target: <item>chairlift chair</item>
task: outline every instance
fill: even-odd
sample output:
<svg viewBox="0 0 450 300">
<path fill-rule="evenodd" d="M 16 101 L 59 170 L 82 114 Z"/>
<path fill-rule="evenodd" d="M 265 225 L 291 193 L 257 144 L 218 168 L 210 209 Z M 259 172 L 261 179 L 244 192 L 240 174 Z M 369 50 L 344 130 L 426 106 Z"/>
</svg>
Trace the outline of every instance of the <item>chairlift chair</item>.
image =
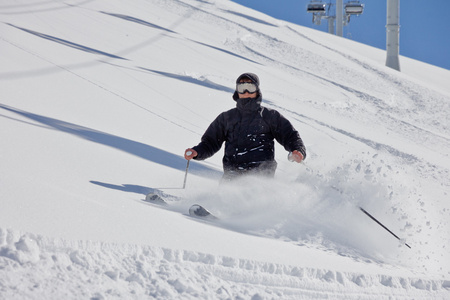
<svg viewBox="0 0 450 300">
<path fill-rule="evenodd" d="M 321 2 L 312 2 L 308 4 L 307 8 L 307 12 L 310 13 L 325 13 L 326 4 Z"/>
<path fill-rule="evenodd" d="M 345 13 L 348 15 L 359 15 L 363 13 L 364 8 L 364 4 L 359 3 L 359 0 L 358 2 L 354 1 L 356 2 L 349 2 L 345 4 Z"/>
</svg>

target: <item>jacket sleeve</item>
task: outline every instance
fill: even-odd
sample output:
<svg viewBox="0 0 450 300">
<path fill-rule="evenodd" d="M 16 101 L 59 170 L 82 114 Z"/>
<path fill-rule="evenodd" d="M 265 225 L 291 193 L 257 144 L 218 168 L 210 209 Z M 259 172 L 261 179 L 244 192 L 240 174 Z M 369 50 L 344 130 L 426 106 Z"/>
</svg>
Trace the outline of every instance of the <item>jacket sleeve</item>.
<svg viewBox="0 0 450 300">
<path fill-rule="evenodd" d="M 272 133 L 279 144 L 280 143 L 284 147 L 286 151 L 293 152 L 291 151 L 297 150 L 301 152 L 304 158 L 306 158 L 306 149 L 304 144 L 298 132 L 288 120 L 278 112 L 274 110 L 271 110 L 271 122 Z"/>
<path fill-rule="evenodd" d="M 224 114 L 222 113 L 213 121 L 207 129 L 203 136 L 202 135 L 201 141 L 198 145 L 192 148 L 199 154 L 193 159 L 198 160 L 204 160 L 212 156 L 219 151 L 222 145 L 225 140 L 225 133 Z"/>
</svg>

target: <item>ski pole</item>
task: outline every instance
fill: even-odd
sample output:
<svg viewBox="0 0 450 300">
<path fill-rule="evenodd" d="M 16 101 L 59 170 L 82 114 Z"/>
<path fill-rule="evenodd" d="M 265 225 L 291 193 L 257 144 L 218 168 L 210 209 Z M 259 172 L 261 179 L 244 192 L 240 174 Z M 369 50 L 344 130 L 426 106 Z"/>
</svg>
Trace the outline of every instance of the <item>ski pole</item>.
<svg viewBox="0 0 450 300">
<path fill-rule="evenodd" d="M 187 178 L 189 166 L 190 160 L 187 160 L 187 163 L 185 173 L 184 181 L 183 185 L 183 189 L 185 189 Z M 187 154 L 185 155 L 190 156 L 192 153 L 192 151 L 189 151 L 185 153 Z"/>
<path fill-rule="evenodd" d="M 361 207 L 359 207 L 360 210 L 374 221 L 382 227 L 396 238 L 400 241 L 402 240 L 395 234 L 379 221 L 364 209 Z M 407 246 L 407 247 L 411 249 L 411 247 L 406 243 L 403 244 Z"/>
</svg>

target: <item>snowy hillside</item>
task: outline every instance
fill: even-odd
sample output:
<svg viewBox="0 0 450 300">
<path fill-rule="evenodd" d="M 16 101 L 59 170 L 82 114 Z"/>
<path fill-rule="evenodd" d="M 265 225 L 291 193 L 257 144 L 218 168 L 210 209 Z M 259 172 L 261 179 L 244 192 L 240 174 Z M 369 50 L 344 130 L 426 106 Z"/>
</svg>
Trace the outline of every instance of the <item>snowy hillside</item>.
<svg viewBox="0 0 450 300">
<path fill-rule="evenodd" d="M 401 57 L 402 73 L 384 67 L 385 51 L 310 29 L 280 21 L 226 0 L 45 1 L 3 0 L 0 9 L 0 299 L 196 299 L 450 299 L 450 113 L 450 71 Z M 278 168 L 275 180 L 246 179 L 233 186 L 220 186 L 222 150 L 209 160 L 189 164 L 186 188 L 182 189 L 186 168 L 183 151 L 197 144 L 205 130 L 218 114 L 235 106 L 231 97 L 238 74 L 251 71 L 260 77 L 264 106 L 278 110 L 300 131 L 309 155 L 303 164 L 290 163 L 282 146 L 276 149 Z M 186 215 L 192 203 L 202 204 L 220 218 L 215 222 L 205 222 Z M 168 207 L 150 204 L 142 200 L 151 192 L 172 196 Z M 401 238 L 400 242 L 358 209 L 363 207 Z"/>
</svg>

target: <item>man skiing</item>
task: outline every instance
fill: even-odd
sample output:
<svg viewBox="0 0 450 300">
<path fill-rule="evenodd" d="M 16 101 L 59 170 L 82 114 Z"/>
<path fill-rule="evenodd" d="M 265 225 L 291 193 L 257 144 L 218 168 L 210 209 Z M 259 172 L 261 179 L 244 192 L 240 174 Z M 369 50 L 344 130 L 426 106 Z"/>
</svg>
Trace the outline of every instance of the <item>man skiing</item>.
<svg viewBox="0 0 450 300">
<path fill-rule="evenodd" d="M 287 119 L 282 116 L 278 111 L 261 106 L 262 96 L 259 87 L 260 83 L 257 75 L 252 73 L 245 73 L 236 78 L 236 89 L 232 97 L 236 102 L 236 107 L 219 115 L 210 125 L 202 137 L 200 142 L 197 146 L 186 149 L 184 157 L 188 160 L 204 160 L 210 157 L 220 150 L 221 146 L 225 141 L 225 151 L 223 159 L 224 174 L 223 179 L 231 180 L 241 175 L 260 175 L 270 177 L 274 176 L 277 165 L 274 152 L 274 139 L 283 146 L 289 153 L 288 159 L 299 163 L 306 157 L 305 147 L 299 134 Z"/>
</svg>

